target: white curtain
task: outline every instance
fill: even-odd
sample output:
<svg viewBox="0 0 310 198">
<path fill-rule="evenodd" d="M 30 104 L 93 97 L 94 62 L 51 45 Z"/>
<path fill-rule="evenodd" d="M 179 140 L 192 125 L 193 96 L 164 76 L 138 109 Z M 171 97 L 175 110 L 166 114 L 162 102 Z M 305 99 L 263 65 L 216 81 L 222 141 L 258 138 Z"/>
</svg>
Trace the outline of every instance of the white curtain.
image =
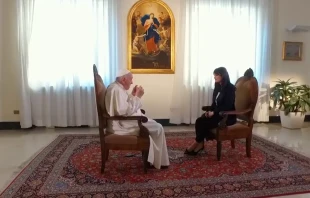
<svg viewBox="0 0 310 198">
<path fill-rule="evenodd" d="M 32 126 L 31 111 L 31 106 L 30 91 L 28 81 L 28 69 L 29 63 L 28 52 L 29 42 L 31 37 L 33 20 L 34 4 L 35 0 L 31 0 L 25 1 L 17 0 L 17 9 L 18 15 L 17 19 L 18 37 L 18 45 L 20 65 L 20 89 L 21 96 L 20 99 L 20 123 L 22 128 L 27 128 Z"/>
<path fill-rule="evenodd" d="M 33 125 L 50 127 L 59 126 L 61 127 L 86 125 L 91 126 L 98 126 L 98 121 L 95 100 L 93 82 L 92 65 L 96 64 L 101 75 L 105 83 L 108 84 L 114 79 L 117 68 L 117 41 L 116 4 L 116 0 L 18 0 L 18 27 L 19 31 L 18 38 L 22 72 L 21 77 L 21 127 L 27 128 Z"/>
<path fill-rule="evenodd" d="M 258 81 L 259 87 L 259 95 L 258 100 L 254 114 L 254 120 L 260 122 L 268 122 L 269 120 L 270 83 L 270 70 L 272 63 L 272 47 L 271 43 L 272 43 L 274 19 L 275 7 L 276 2 L 274 1 L 262 0 L 264 1 L 259 1 L 258 5 L 260 10 L 259 15 L 259 19 L 257 25 L 257 43 L 256 50 L 257 54 L 256 59 L 254 70 L 254 74 Z"/>
<path fill-rule="evenodd" d="M 183 123 L 195 123 L 195 120 L 202 114 L 201 107 L 205 105 L 210 105 L 212 101 L 212 95 L 214 83 L 213 74 L 213 70 L 218 67 L 223 66 L 227 68 L 232 83 L 235 83 L 238 78 L 243 75 L 247 68 L 252 68 L 259 82 L 260 88 L 265 87 L 269 87 L 269 76 L 271 45 L 271 27 L 273 7 L 273 2 L 269 0 L 183 0 L 181 6 L 180 19 L 183 23 L 179 40 L 184 42 L 178 44 L 177 53 L 176 72 L 173 90 L 170 119 L 170 123 L 178 124 Z M 268 107 L 259 104 L 254 116 L 260 121 L 269 120 Z M 260 101 L 258 102 L 262 104 L 268 100 L 268 94 L 264 95 L 262 92 Z"/>
</svg>

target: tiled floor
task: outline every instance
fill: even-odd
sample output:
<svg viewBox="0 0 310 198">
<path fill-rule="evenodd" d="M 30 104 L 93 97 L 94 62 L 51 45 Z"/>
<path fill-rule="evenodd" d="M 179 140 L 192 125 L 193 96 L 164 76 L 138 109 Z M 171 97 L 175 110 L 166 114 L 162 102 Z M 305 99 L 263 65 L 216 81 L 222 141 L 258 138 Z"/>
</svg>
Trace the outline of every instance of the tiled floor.
<svg viewBox="0 0 310 198">
<path fill-rule="evenodd" d="M 37 129 L 23 131 L 21 130 L 0 131 L 0 193 L 13 180 L 27 163 L 33 158 L 46 146 L 56 138 L 59 134 L 82 134 L 86 133 L 91 134 L 97 134 L 98 130 L 94 128 L 72 129 L 49 129 L 35 128 Z M 255 134 L 278 144 L 310 157 L 310 124 L 306 122 L 304 128 L 300 130 L 291 130 L 283 128 L 278 124 L 255 124 L 254 133 Z M 193 126 L 187 127 L 181 126 L 183 127 L 165 127 L 166 132 L 194 131 Z M 299 195 L 285 196 L 287 198 L 310 198 L 310 194 Z"/>
</svg>

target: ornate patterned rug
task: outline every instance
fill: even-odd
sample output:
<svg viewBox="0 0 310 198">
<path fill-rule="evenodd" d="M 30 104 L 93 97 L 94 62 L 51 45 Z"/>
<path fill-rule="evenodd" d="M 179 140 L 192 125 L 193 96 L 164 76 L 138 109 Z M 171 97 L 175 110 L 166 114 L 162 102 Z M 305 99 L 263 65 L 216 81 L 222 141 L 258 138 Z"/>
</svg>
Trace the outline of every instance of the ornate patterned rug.
<svg viewBox="0 0 310 198">
<path fill-rule="evenodd" d="M 106 171 L 104 175 L 100 174 L 100 167 L 101 163 L 99 137 L 94 135 L 61 135 L 40 153 L 19 175 L 2 194 L 0 198 L 20 197 L 69 198 L 134 197 L 251 197 L 258 197 L 289 194 L 295 194 L 310 191 L 310 159 L 255 136 L 252 142 L 252 158 L 245 157 L 245 141 L 236 141 L 236 149 L 231 149 L 230 142 L 223 143 L 222 158 L 221 162 L 216 160 L 216 141 L 208 142 L 204 152 L 194 156 L 183 156 L 184 148 L 193 142 L 193 132 L 171 133 L 166 134 L 171 166 L 166 170 L 149 169 L 147 174 L 143 174 L 143 166 L 140 152 L 120 151 L 110 151 L 109 159 L 106 165 Z"/>
</svg>

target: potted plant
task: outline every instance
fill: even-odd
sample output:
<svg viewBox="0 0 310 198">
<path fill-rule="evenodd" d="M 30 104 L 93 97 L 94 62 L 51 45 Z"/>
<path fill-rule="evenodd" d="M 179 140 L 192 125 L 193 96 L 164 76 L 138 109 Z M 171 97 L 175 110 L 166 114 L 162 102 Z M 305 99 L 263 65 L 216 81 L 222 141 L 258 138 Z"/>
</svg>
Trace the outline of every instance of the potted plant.
<svg viewBox="0 0 310 198">
<path fill-rule="evenodd" d="M 281 80 L 276 81 L 276 83 L 271 89 L 271 93 L 270 97 L 273 102 L 273 108 L 280 110 L 280 114 L 281 124 L 283 127 L 292 129 L 301 128 L 304 122 L 306 112 L 310 109 L 310 87 L 307 85 L 297 85 L 296 82 L 291 82 L 289 78 L 287 81 Z"/>
</svg>

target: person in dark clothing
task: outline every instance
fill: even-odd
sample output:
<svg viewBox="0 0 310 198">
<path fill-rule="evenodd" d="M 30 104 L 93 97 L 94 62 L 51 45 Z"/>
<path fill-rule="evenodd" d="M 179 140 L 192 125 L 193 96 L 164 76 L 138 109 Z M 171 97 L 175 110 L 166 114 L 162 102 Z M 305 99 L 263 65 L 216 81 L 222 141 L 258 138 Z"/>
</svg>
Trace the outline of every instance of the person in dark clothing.
<svg viewBox="0 0 310 198">
<path fill-rule="evenodd" d="M 195 155 L 204 149 L 204 139 L 211 140 L 215 138 L 211 130 L 218 127 L 218 123 L 224 118 L 219 114 L 222 111 L 235 111 L 235 87 L 230 81 L 229 75 L 225 67 L 219 67 L 214 70 L 213 75 L 214 73 L 215 85 L 213 96 L 212 105 L 210 106 L 203 107 L 203 110 L 206 111 L 203 115 L 196 120 L 195 125 L 196 136 L 195 141 L 191 146 L 186 149 L 185 154 L 191 155 Z M 229 115 L 226 123 L 228 126 L 236 123 L 236 115 Z"/>
</svg>

